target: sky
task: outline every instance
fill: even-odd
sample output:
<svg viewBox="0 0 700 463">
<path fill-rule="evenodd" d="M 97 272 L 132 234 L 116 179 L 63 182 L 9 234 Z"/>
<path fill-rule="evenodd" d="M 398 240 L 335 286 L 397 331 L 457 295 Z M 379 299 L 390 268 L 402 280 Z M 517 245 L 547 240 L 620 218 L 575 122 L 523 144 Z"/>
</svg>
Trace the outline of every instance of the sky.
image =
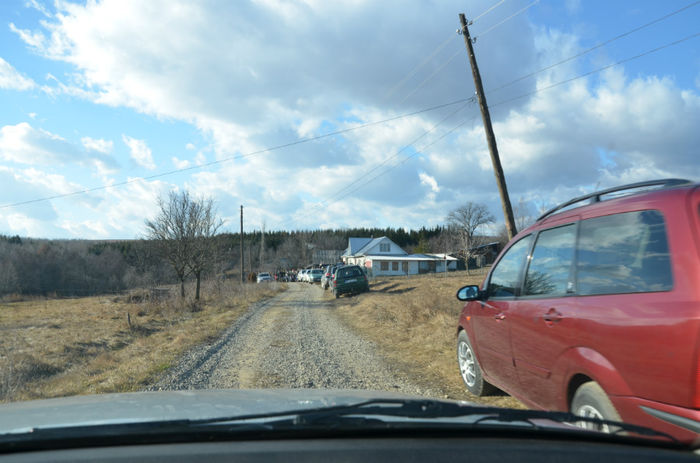
<svg viewBox="0 0 700 463">
<path fill-rule="evenodd" d="M 157 198 L 186 190 L 196 198 L 213 198 L 226 231 L 237 232 L 242 204 L 246 231 L 378 227 L 416 229 L 444 224 L 448 212 L 469 201 L 485 204 L 496 218 L 493 231 L 503 224 L 503 215 L 463 37 L 458 34 L 460 12 L 467 16 L 511 200 L 519 215 L 531 215 L 594 189 L 671 176 L 700 181 L 700 1 L 493 0 L 427 1 L 223 0 L 92 0 L 87 2 L 27 0 L 0 1 L 0 234 L 39 238 L 130 239 L 146 235 L 144 221 L 157 215 Z"/>
</svg>

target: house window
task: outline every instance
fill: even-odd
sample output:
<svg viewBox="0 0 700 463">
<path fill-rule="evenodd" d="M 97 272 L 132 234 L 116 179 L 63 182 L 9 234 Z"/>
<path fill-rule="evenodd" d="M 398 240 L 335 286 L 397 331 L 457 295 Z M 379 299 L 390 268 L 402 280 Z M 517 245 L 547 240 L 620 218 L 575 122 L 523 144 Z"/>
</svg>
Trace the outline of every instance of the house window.
<svg viewBox="0 0 700 463">
<path fill-rule="evenodd" d="M 390 252 L 390 244 L 388 243 L 380 243 L 380 252 Z"/>
<path fill-rule="evenodd" d="M 389 262 L 383 261 L 381 263 L 381 270 L 384 271 L 388 271 L 389 267 Z"/>
<path fill-rule="evenodd" d="M 402 271 L 407 274 L 408 274 L 409 267 L 408 262 L 402 262 Z"/>
<path fill-rule="evenodd" d="M 399 263 L 397 262 L 392 262 L 392 271 L 398 271 L 399 269 Z"/>
</svg>

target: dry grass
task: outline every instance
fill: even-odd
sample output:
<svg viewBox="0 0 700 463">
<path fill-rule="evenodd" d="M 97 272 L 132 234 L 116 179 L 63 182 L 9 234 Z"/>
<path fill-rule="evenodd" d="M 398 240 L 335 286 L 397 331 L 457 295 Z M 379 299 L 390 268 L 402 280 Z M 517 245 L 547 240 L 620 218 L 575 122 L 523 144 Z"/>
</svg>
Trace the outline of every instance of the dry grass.
<svg viewBox="0 0 700 463">
<path fill-rule="evenodd" d="M 350 298 L 342 298 L 337 301 L 338 312 L 344 322 L 376 343 L 388 357 L 427 387 L 436 387 L 446 392 L 446 398 L 466 400 L 492 405 L 515 408 L 525 408 L 520 402 L 506 395 L 478 398 L 468 393 L 461 379 L 456 360 L 456 328 L 462 305 L 455 297 L 457 290 L 466 284 L 480 284 L 486 274 L 482 271 L 472 271 L 470 276 L 466 272 L 408 277 L 379 278 L 370 284 L 371 292 Z"/>
<path fill-rule="evenodd" d="M 215 337 L 254 302 L 281 290 L 281 285 L 243 285 L 229 281 L 206 284 L 202 291 L 205 297 L 198 305 L 191 301 L 179 302 L 176 298 L 153 303 L 142 297 L 95 297 L 72 299 L 48 299 L 0 304 L 0 402 L 104 392 L 122 392 L 138 390 L 153 380 L 191 346 Z"/>
</svg>

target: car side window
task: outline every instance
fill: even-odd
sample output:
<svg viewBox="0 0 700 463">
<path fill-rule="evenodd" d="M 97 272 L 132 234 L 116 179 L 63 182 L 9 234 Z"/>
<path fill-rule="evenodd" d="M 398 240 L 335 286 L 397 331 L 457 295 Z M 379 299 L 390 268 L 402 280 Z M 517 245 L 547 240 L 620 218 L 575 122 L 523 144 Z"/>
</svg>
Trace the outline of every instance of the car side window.
<svg viewBox="0 0 700 463">
<path fill-rule="evenodd" d="M 509 248 L 493 269 L 487 289 L 487 297 L 499 298 L 502 297 L 515 297 L 518 293 L 521 271 L 531 244 L 532 235 L 528 235 L 520 240 Z"/>
<path fill-rule="evenodd" d="M 523 295 L 553 296 L 566 294 L 570 287 L 573 291 L 573 286 L 569 285 L 571 278 L 571 269 L 575 252 L 576 234 L 575 223 L 542 231 L 538 235 L 526 275 L 524 284 Z"/>
<path fill-rule="evenodd" d="M 667 291 L 672 289 L 673 284 L 669 251 L 664 220 L 660 212 L 653 210 L 646 210 L 612 215 L 585 220 L 581 222 L 577 262 L 577 292 L 582 295 Z"/>
</svg>

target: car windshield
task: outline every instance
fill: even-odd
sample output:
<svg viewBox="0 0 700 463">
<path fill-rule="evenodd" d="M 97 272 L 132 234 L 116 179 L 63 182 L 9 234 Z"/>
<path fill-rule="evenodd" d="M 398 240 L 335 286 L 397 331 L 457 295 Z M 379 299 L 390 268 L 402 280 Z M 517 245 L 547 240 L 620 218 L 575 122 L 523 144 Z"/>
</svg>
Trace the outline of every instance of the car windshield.
<svg viewBox="0 0 700 463">
<path fill-rule="evenodd" d="M 513 410 L 572 412 L 604 421 L 579 426 L 614 433 L 613 420 L 649 427 L 692 446 L 700 417 L 698 262 L 700 243 L 697 188 L 676 179 L 700 180 L 700 2 L 639 2 L 488 0 L 425 2 L 380 1 L 2 0 L 0 14 L 0 410 L 34 400 L 126 393 L 217 390 L 277 392 L 293 389 L 361 392 L 368 401 L 383 394 L 458 401 Z M 675 180 L 591 199 L 537 221 L 541 214 L 571 199 L 611 187 L 662 178 Z"/>
</svg>

